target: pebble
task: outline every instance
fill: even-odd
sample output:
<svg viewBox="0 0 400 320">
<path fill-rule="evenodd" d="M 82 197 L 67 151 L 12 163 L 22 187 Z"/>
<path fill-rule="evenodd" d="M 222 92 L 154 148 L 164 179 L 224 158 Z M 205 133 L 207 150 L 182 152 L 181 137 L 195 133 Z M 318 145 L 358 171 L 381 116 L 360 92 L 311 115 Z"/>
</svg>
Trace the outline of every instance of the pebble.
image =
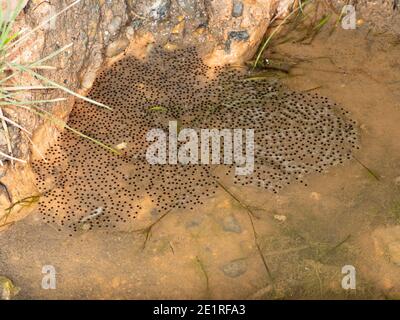
<svg viewBox="0 0 400 320">
<path fill-rule="evenodd" d="M 121 26 L 122 22 L 122 18 L 119 16 L 115 16 L 111 21 L 108 27 L 108 30 L 111 36 L 115 36 L 119 30 Z"/>
<path fill-rule="evenodd" d="M 229 33 L 229 39 L 231 39 L 239 41 L 245 41 L 249 39 L 249 33 L 246 31 L 232 31 L 230 32 Z"/>
<path fill-rule="evenodd" d="M 223 230 L 227 232 L 241 233 L 242 230 L 240 225 L 236 218 L 232 215 L 230 215 L 226 217 L 223 219 L 222 227 L 223 225 Z"/>
<path fill-rule="evenodd" d="M 131 24 L 131 27 L 135 30 L 139 29 L 142 26 L 143 22 L 141 19 L 134 19 Z"/>
<path fill-rule="evenodd" d="M 196 9 L 196 0 L 177 0 L 177 1 L 179 5 L 183 10 L 189 14 L 193 15 L 195 13 Z"/>
<path fill-rule="evenodd" d="M 237 260 L 233 260 L 226 264 L 222 267 L 222 270 L 225 275 L 229 277 L 234 278 L 238 277 L 244 274 L 247 270 L 247 263 L 245 259 L 235 259 Z"/>
<path fill-rule="evenodd" d="M 278 220 L 280 222 L 285 222 L 287 219 L 288 218 L 284 215 L 274 215 L 274 219 Z"/>
<path fill-rule="evenodd" d="M 243 12 L 243 3 L 240 1 L 235 1 L 233 2 L 232 15 L 234 17 L 238 17 L 242 16 Z"/>
<path fill-rule="evenodd" d="M 151 9 L 150 10 L 150 17 L 154 18 L 153 19 L 158 21 L 163 20 L 168 16 L 169 10 L 171 6 L 171 1 L 169 0 L 156 0 Z"/>
</svg>

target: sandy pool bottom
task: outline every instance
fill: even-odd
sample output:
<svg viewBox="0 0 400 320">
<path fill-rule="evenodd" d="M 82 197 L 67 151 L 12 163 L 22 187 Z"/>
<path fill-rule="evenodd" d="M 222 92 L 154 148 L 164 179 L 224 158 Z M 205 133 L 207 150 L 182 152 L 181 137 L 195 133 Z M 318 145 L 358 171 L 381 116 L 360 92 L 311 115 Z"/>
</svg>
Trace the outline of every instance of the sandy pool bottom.
<svg viewBox="0 0 400 320">
<path fill-rule="evenodd" d="M 292 88 L 298 90 L 312 90 L 330 98 L 347 108 L 358 122 L 362 133 L 361 139 L 362 149 L 355 154 L 357 158 L 344 166 L 331 169 L 327 174 L 309 176 L 308 187 L 292 185 L 276 195 L 254 188 L 246 188 L 226 185 L 229 192 L 221 189 L 205 204 L 190 212 L 175 210 L 143 232 L 83 232 L 70 237 L 43 223 L 39 213 L 35 213 L 7 230 L 0 232 L 0 275 L 6 276 L 21 288 L 18 299 L 148 299 L 152 298 L 195 299 L 207 298 L 220 299 L 379 298 L 400 298 L 400 121 L 400 42 L 391 36 L 375 35 L 362 29 L 354 30 L 338 30 L 330 36 L 328 32 L 321 33 L 311 45 L 285 44 L 274 49 L 278 55 L 302 60 L 285 81 Z M 47 264 L 56 267 L 56 290 L 42 290 L 42 268 Z M 356 290 L 343 290 L 342 285 L 342 267 L 350 264 L 356 268 Z"/>
</svg>

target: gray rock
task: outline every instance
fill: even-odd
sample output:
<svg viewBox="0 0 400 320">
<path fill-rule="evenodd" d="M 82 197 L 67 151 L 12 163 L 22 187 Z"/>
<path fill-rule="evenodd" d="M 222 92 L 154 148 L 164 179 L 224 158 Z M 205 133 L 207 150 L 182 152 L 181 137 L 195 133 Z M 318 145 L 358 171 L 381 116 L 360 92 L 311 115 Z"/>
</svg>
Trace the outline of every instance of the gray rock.
<svg viewBox="0 0 400 320">
<path fill-rule="evenodd" d="M 222 270 L 226 276 L 233 278 L 239 277 L 240 276 L 244 274 L 247 270 L 247 264 L 246 260 L 242 258 L 243 259 L 239 259 L 233 260 L 222 267 Z"/>
<path fill-rule="evenodd" d="M 239 41 L 244 41 L 248 40 L 250 36 L 246 30 L 242 31 L 231 31 L 229 34 L 229 39 Z"/>
<path fill-rule="evenodd" d="M 140 19 L 134 19 L 131 23 L 132 28 L 135 30 L 139 29 L 143 24 L 143 21 Z"/>
<path fill-rule="evenodd" d="M 232 41 L 247 41 L 249 38 L 250 37 L 247 31 L 232 31 L 228 33 L 228 38 L 225 44 L 225 52 L 230 52 L 231 48 Z"/>
<path fill-rule="evenodd" d="M 223 219 L 222 226 L 224 231 L 229 232 L 240 233 L 242 230 L 240 225 L 236 218 L 232 215 L 229 215 Z"/>
<path fill-rule="evenodd" d="M 171 5 L 171 1 L 169 0 L 156 0 L 150 9 L 149 13 L 150 17 L 157 21 L 164 20 L 168 16 Z"/>
<path fill-rule="evenodd" d="M 178 3 L 181 8 L 187 13 L 193 15 L 196 11 L 197 5 L 197 1 L 195 0 L 177 0 Z"/>
<path fill-rule="evenodd" d="M 240 1 L 235 0 L 233 1 L 232 16 L 234 17 L 238 17 L 242 16 L 243 12 L 243 7 L 244 7 L 242 2 Z"/>
<path fill-rule="evenodd" d="M 122 21 L 122 17 L 118 16 L 115 16 L 111 21 L 108 27 L 108 30 L 111 36 L 114 37 L 118 32 L 119 31 L 123 20 Z"/>
<path fill-rule="evenodd" d="M 194 219 L 187 222 L 186 223 L 185 225 L 187 229 L 193 228 L 198 226 L 202 223 L 202 219 L 201 217 L 198 217 L 194 218 Z"/>
</svg>

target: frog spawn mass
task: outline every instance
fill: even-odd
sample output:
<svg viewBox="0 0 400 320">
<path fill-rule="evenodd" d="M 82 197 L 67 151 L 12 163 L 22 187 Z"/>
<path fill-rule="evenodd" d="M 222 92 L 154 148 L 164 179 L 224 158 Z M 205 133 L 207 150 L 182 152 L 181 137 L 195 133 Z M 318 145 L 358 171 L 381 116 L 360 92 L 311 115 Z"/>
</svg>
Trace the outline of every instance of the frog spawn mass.
<svg viewBox="0 0 400 320">
<path fill-rule="evenodd" d="M 135 218 L 151 208 L 160 216 L 173 209 L 193 209 L 215 193 L 221 179 L 230 179 L 238 185 L 254 185 L 276 193 L 282 188 L 293 181 L 303 182 L 305 174 L 324 171 L 329 167 L 343 163 L 352 157 L 353 150 L 357 148 L 357 133 L 355 122 L 349 119 L 346 111 L 326 98 L 316 94 L 293 92 L 275 81 L 246 77 L 244 69 L 229 67 L 208 67 L 202 61 L 194 47 L 168 52 L 156 47 L 144 61 L 129 56 L 115 63 L 99 75 L 89 95 L 93 99 L 112 107 L 113 111 L 99 108 L 87 102 L 77 102 L 70 116 L 68 125 L 110 146 L 124 145 L 120 155 L 116 155 L 96 144 L 69 131 L 64 131 L 54 146 L 49 149 L 46 155 L 47 162 L 39 160 L 34 163 L 39 188 L 42 194 L 39 208 L 46 222 L 57 224 L 60 231 L 65 227 L 77 232 L 83 224 L 87 229 L 102 228 L 126 228 L 134 225 Z M 149 144 L 146 140 L 146 135 L 152 128 L 160 128 L 167 131 L 169 121 L 177 121 L 181 128 L 254 129 L 254 173 L 247 175 L 235 175 L 235 165 L 176 164 L 154 165 L 147 163 L 145 155 Z M 222 140 L 221 149 L 225 146 Z"/>
</svg>

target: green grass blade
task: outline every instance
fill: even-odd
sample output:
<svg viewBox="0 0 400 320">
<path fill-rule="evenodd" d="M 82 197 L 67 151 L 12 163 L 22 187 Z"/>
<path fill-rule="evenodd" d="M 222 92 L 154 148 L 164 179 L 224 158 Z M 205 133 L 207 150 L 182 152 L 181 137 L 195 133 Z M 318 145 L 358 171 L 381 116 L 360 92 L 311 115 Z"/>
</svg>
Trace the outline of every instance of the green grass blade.
<svg viewBox="0 0 400 320">
<path fill-rule="evenodd" d="M 299 8 L 298 8 L 294 10 L 284 18 L 282 22 L 275 28 L 262 45 L 256 57 L 253 67 L 253 69 L 256 68 L 260 60 L 263 53 L 271 41 L 274 36 L 280 31 L 283 24 L 299 10 Z M 302 9 L 304 5 L 311 1 L 312 0 L 308 0 L 304 2 L 302 7 Z"/>
<path fill-rule="evenodd" d="M 321 18 L 321 19 L 318 23 L 313 29 L 316 31 L 319 31 L 330 19 L 332 15 L 330 14 L 329 14 L 325 16 Z"/>
<path fill-rule="evenodd" d="M 26 72 L 42 81 L 47 83 L 69 94 L 88 102 L 98 106 L 103 107 L 109 110 L 113 110 L 112 109 L 106 105 L 93 100 L 89 98 L 83 96 L 65 87 L 60 85 L 53 81 L 26 67 L 18 64 L 13 64 L 9 67 L 18 69 L 21 71 Z"/>
<path fill-rule="evenodd" d="M 120 155 L 120 152 L 112 147 L 109 146 L 96 139 L 89 136 L 68 125 L 62 120 L 55 117 L 50 113 L 44 110 L 43 110 L 36 106 L 29 107 L 22 105 L 19 106 L 30 111 L 35 114 L 50 121 L 55 124 L 67 129 L 81 137 L 89 140 L 109 151 L 110 151 L 115 154 Z"/>
</svg>

